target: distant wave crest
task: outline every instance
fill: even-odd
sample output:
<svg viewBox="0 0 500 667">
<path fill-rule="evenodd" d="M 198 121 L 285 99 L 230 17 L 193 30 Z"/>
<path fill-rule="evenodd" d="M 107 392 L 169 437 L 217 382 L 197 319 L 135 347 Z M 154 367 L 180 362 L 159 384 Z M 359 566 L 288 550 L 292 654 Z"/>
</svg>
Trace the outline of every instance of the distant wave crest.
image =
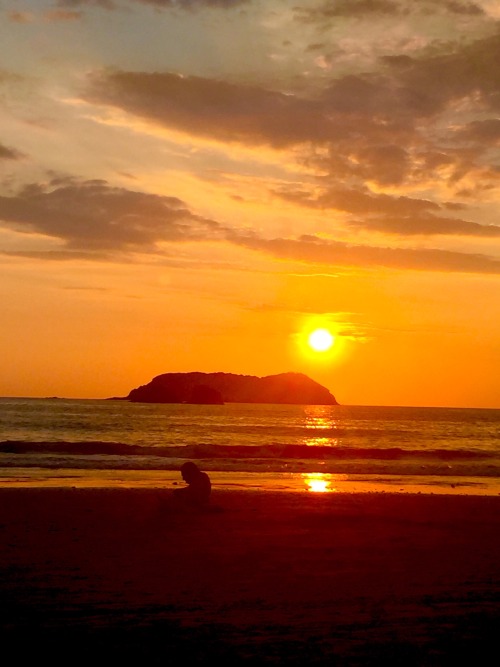
<svg viewBox="0 0 500 667">
<path fill-rule="evenodd" d="M 50 454 L 92 456 L 141 456 L 169 458 L 208 459 L 291 459 L 340 460 L 418 460 L 423 459 L 440 461 L 497 459 L 498 453 L 468 449 L 405 449 L 397 447 L 383 448 L 365 448 L 334 446 L 273 443 L 265 445 L 221 445 L 205 444 L 174 446 L 149 446 L 131 445 L 118 442 L 94 441 L 77 442 L 59 441 L 55 442 L 19 441 L 2 441 L 0 445 L 0 453 L 9 454 Z"/>
</svg>

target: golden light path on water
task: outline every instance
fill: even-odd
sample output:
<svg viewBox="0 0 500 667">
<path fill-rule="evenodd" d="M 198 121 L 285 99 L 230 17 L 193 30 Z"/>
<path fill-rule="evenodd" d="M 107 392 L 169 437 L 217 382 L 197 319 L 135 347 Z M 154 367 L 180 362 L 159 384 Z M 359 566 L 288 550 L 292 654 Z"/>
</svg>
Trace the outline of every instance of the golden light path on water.
<svg viewBox="0 0 500 667">
<path fill-rule="evenodd" d="M 305 437 L 304 444 L 311 446 L 337 446 L 341 443 L 337 437 L 332 437 L 332 431 L 336 431 L 340 425 L 340 420 L 332 415 L 330 406 L 306 406 L 305 411 L 305 429 L 312 431 L 311 436 Z M 325 431 L 331 431 L 327 436 Z"/>
</svg>

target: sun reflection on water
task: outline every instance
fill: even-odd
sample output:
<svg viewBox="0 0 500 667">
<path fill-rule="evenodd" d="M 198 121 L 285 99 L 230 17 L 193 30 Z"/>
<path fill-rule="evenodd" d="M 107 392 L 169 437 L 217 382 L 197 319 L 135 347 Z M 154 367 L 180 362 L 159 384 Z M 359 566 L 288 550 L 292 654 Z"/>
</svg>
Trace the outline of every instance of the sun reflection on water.
<svg viewBox="0 0 500 667">
<path fill-rule="evenodd" d="M 305 409 L 305 421 L 304 425 L 307 430 L 316 431 L 324 431 L 335 432 L 340 426 L 340 420 L 332 415 L 331 406 L 307 406 Z M 313 436 L 305 438 L 305 444 L 309 446 L 338 446 L 340 442 L 338 437 L 330 435 L 315 433 Z"/>
<path fill-rule="evenodd" d="M 340 475 L 317 473 L 306 473 L 302 475 L 308 491 L 316 493 L 326 493 L 337 492 L 338 488 L 334 486 L 335 482 L 347 480 L 347 475 Z"/>
</svg>

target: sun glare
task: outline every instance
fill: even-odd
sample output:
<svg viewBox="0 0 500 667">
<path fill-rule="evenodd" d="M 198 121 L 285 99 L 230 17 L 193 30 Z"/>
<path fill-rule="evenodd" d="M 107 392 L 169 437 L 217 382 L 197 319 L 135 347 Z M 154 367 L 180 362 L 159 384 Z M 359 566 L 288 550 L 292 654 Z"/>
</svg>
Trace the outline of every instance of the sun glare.
<svg viewBox="0 0 500 667">
<path fill-rule="evenodd" d="M 337 489 L 332 488 L 329 479 L 324 475 L 320 473 L 310 473 L 304 475 L 304 480 L 308 491 L 315 493 L 325 493 L 334 491 Z"/>
<path fill-rule="evenodd" d="M 317 352 L 322 352 L 326 351 L 330 349 L 334 343 L 334 337 L 328 330 L 323 328 L 320 328 L 315 330 L 309 335 L 308 339 L 308 343 L 311 348 Z"/>
<path fill-rule="evenodd" d="M 299 327 L 293 339 L 303 360 L 309 364 L 321 367 L 328 365 L 340 363 L 344 357 L 345 349 L 345 338 L 339 330 L 338 323 L 329 321 L 328 317 L 316 316 L 305 318 Z"/>
</svg>

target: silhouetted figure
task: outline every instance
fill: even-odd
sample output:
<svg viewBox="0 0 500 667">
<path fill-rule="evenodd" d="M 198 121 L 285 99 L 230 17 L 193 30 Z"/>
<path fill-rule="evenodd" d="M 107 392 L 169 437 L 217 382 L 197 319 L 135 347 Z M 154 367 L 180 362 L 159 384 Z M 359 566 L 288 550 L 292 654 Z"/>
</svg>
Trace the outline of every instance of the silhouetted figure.
<svg viewBox="0 0 500 667">
<path fill-rule="evenodd" d="M 187 509 L 201 510 L 209 507 L 210 496 L 211 492 L 211 482 L 209 477 L 206 473 L 201 471 L 195 463 L 191 462 L 185 462 L 181 468 L 181 473 L 182 477 L 188 486 L 173 490 L 175 501 Z"/>
</svg>

